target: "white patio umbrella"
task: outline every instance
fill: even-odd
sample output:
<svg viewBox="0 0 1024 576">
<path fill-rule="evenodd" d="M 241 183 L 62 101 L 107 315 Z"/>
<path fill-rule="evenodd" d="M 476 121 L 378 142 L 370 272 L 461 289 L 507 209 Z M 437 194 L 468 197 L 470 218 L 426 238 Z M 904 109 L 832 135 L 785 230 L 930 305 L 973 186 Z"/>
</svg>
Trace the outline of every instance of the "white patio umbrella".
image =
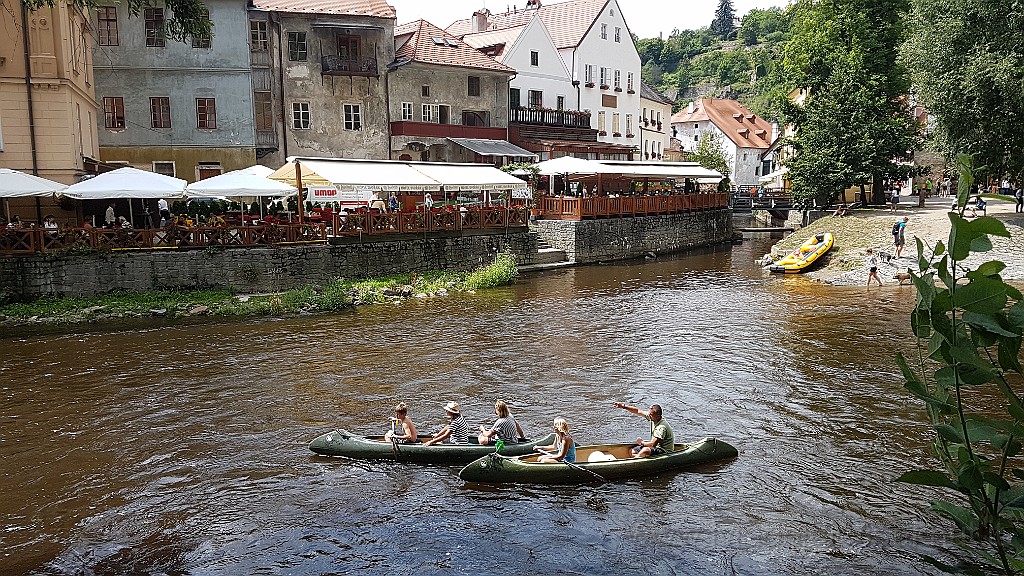
<svg viewBox="0 0 1024 576">
<path fill-rule="evenodd" d="M 68 187 L 64 194 L 83 200 L 110 199 L 128 199 L 130 222 L 134 223 L 131 199 L 183 198 L 187 181 L 180 179 L 129 167 L 125 167 L 109 172 L 100 174 L 95 177 Z"/>
<path fill-rule="evenodd" d="M 231 198 L 261 196 L 279 196 L 297 192 L 295 187 L 284 183 L 268 179 L 264 176 L 251 173 L 252 167 L 241 170 L 230 172 L 195 182 L 185 187 L 185 192 L 188 197 L 205 196 L 219 196 Z M 266 168 L 268 175 L 274 170 Z"/>
<path fill-rule="evenodd" d="M 549 176 L 554 175 L 577 174 L 593 175 L 600 174 L 614 173 L 614 170 L 598 162 L 569 156 L 565 156 L 554 159 L 540 162 L 535 165 L 539 170 L 539 174 Z"/>
<path fill-rule="evenodd" d="M 0 198 L 35 196 L 48 196 L 65 190 L 69 186 L 57 182 L 8 168 L 0 168 Z"/>
</svg>

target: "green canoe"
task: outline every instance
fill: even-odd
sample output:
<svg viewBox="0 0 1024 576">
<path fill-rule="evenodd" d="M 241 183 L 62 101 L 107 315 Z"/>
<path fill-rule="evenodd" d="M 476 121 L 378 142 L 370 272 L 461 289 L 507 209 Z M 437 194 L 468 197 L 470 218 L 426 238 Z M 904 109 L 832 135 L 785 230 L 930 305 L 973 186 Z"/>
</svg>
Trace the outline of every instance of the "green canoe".
<svg viewBox="0 0 1024 576">
<path fill-rule="evenodd" d="M 475 436 L 470 438 L 471 444 L 439 444 L 425 447 L 422 443 L 414 444 L 399 444 L 384 440 L 383 436 L 366 437 L 340 429 L 319 436 L 309 444 L 309 449 L 317 454 L 329 456 L 342 456 L 358 459 L 396 460 L 402 462 L 437 464 L 464 464 L 496 451 L 494 445 L 478 445 Z M 501 452 L 504 455 L 515 456 L 533 453 L 536 445 L 552 445 L 554 440 L 554 435 L 550 434 L 538 440 L 525 439 L 517 444 L 505 444 Z M 420 436 L 420 440 L 428 440 L 431 436 Z"/>
<path fill-rule="evenodd" d="M 624 479 L 656 474 L 735 457 L 739 454 L 733 446 L 713 438 L 707 438 L 691 444 L 676 444 L 676 451 L 645 458 L 631 458 L 631 444 L 617 444 L 577 446 L 577 462 L 573 465 L 561 463 L 537 463 L 539 453 L 515 457 L 493 454 L 482 457 L 463 468 L 459 475 L 462 480 L 470 482 L 496 483 L 576 484 L 598 481 Z"/>
</svg>

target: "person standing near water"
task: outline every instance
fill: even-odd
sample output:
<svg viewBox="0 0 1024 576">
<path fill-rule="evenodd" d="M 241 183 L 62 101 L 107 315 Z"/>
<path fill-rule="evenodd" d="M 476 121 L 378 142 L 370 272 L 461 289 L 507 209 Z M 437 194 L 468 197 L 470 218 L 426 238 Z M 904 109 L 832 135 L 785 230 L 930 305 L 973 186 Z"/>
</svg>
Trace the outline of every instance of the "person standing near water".
<svg viewBox="0 0 1024 576">
<path fill-rule="evenodd" d="M 893 232 L 895 249 L 895 257 L 900 258 L 905 245 L 905 235 L 906 225 L 909 220 L 909 217 L 903 217 L 902 221 L 898 222 Z"/>
<path fill-rule="evenodd" d="M 867 286 L 870 286 L 873 278 L 880 287 L 882 283 L 878 274 L 878 259 L 870 247 L 866 251 L 867 256 L 866 261 L 869 271 L 867 282 Z"/>
</svg>

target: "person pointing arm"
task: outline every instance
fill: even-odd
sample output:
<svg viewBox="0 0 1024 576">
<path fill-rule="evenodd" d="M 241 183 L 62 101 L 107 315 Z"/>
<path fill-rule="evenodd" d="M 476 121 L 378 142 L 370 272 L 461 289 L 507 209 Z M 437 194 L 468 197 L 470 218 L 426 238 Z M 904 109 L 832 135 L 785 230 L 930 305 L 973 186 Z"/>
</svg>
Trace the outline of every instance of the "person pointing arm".
<svg viewBox="0 0 1024 576">
<path fill-rule="evenodd" d="M 642 417 L 651 422 L 651 439 L 646 441 L 639 436 L 633 449 L 634 457 L 641 458 L 674 450 L 674 435 L 670 425 L 663 419 L 661 405 L 654 404 L 646 411 L 620 402 L 616 402 L 612 405 Z"/>
</svg>

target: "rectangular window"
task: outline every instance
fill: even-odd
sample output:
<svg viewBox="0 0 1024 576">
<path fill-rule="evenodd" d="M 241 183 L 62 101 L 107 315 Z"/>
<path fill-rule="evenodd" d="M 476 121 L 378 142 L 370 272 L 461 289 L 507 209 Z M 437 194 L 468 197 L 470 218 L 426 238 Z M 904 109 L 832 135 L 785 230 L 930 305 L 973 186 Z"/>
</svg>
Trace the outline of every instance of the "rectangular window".
<svg viewBox="0 0 1024 576">
<path fill-rule="evenodd" d="M 217 129 L 216 112 L 216 104 L 214 98 L 196 98 L 196 109 L 197 127 L 200 129 Z"/>
<path fill-rule="evenodd" d="M 430 86 L 428 85 L 423 85 L 421 88 L 421 96 L 425 98 L 431 97 L 430 96 Z"/>
<path fill-rule="evenodd" d="M 520 89 L 516 88 L 511 88 L 509 95 L 509 106 L 512 108 L 517 108 L 521 106 L 521 98 Z"/>
<path fill-rule="evenodd" d="M 255 52 L 264 52 L 268 51 L 268 45 L 267 22 L 259 20 L 250 20 L 250 51 Z"/>
<path fill-rule="evenodd" d="M 618 134 L 620 133 L 620 113 L 613 113 L 612 118 L 612 129 L 613 133 Z"/>
<path fill-rule="evenodd" d="M 621 40 L 621 30 L 620 26 L 615 28 L 614 41 L 620 44 Z"/>
<path fill-rule="evenodd" d="M 359 131 L 362 127 L 361 120 L 361 105 L 355 104 L 344 104 L 343 108 L 344 112 L 344 129 L 347 130 Z"/>
<path fill-rule="evenodd" d="M 531 66 L 539 66 L 539 52 L 535 51 L 531 51 L 530 56 L 530 60 Z"/>
<path fill-rule="evenodd" d="M 307 61 L 307 53 L 306 32 L 288 32 L 288 52 L 290 61 Z"/>
<path fill-rule="evenodd" d="M 608 37 L 607 32 L 607 24 L 602 23 L 601 26 L 601 39 L 605 39 L 605 41 Z"/>
<path fill-rule="evenodd" d="M 556 109 L 559 110 L 564 110 L 565 108 L 565 96 L 557 96 L 556 101 Z"/>
<path fill-rule="evenodd" d="M 309 102 L 294 102 L 292 105 L 292 121 L 293 129 L 305 130 L 310 128 L 310 106 Z"/>
<path fill-rule="evenodd" d="M 634 91 L 634 77 L 632 72 L 628 72 L 627 75 L 627 89 L 630 93 Z"/>
<path fill-rule="evenodd" d="M 601 133 L 606 131 L 606 111 L 598 111 L 598 129 Z"/>
<path fill-rule="evenodd" d="M 175 165 L 175 161 L 152 161 L 152 171 L 159 174 L 171 177 L 176 177 Z"/>
<path fill-rule="evenodd" d="M 463 113 L 462 123 L 466 126 L 489 127 L 490 125 L 490 113 L 487 111 L 478 111 L 464 110 Z"/>
<path fill-rule="evenodd" d="M 203 34 L 192 37 L 192 47 L 198 49 L 211 49 L 212 38 L 210 33 L 205 33 Z M 202 12 L 203 16 L 206 20 L 210 19 L 209 11 L 203 7 Z"/>
<path fill-rule="evenodd" d="M 590 83 L 594 83 L 593 65 L 587 64 L 585 68 L 585 82 Z"/>
<path fill-rule="evenodd" d="M 476 76 L 468 76 L 468 96 L 473 96 L 477 97 L 481 95 L 480 77 Z"/>
<path fill-rule="evenodd" d="M 413 102 L 401 102 L 402 118 L 403 121 L 414 121 Z"/>
<path fill-rule="evenodd" d="M 621 71 L 619 70 L 615 70 L 614 73 L 614 87 L 621 90 Z"/>
<path fill-rule="evenodd" d="M 254 91 L 255 127 L 256 131 L 269 131 L 274 130 L 272 106 L 272 96 L 270 91 Z"/>
<path fill-rule="evenodd" d="M 219 175 L 223 173 L 223 169 L 219 162 L 200 162 L 196 169 L 196 179 L 201 180 Z"/>
<path fill-rule="evenodd" d="M 169 97 L 150 97 L 151 128 L 171 128 Z"/>
<path fill-rule="evenodd" d="M 117 18 L 116 7 L 110 6 L 97 8 L 97 44 L 103 46 L 115 46 L 119 45 Z"/>
<path fill-rule="evenodd" d="M 543 105 L 543 92 L 536 90 L 531 90 L 528 92 L 529 104 L 529 108 L 541 108 Z"/>
<path fill-rule="evenodd" d="M 608 83 L 608 68 L 604 67 L 600 67 L 600 82 L 602 87 L 607 87 Z"/>
<path fill-rule="evenodd" d="M 343 60 L 352 61 L 357 61 L 360 56 L 360 36 L 337 35 L 338 56 Z"/>
<path fill-rule="evenodd" d="M 163 8 L 144 8 L 144 16 L 146 39 L 146 47 L 165 47 L 165 24 Z"/>
<path fill-rule="evenodd" d="M 625 129 L 627 135 L 633 135 L 632 118 L 632 114 L 626 114 L 625 119 Z"/>
<path fill-rule="evenodd" d="M 126 128 L 123 97 L 104 97 L 103 101 L 105 121 L 105 127 L 109 129 L 117 130 Z"/>
</svg>

